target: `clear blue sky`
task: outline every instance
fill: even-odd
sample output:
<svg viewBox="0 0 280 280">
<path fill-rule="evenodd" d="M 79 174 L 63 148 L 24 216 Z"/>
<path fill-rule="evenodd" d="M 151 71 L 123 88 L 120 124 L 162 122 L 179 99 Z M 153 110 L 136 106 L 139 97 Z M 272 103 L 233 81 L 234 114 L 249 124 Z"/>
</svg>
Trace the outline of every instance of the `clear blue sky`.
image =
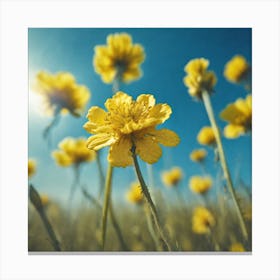
<svg viewBox="0 0 280 280">
<path fill-rule="evenodd" d="M 180 135 L 181 141 L 180 146 L 173 148 L 163 148 L 163 155 L 159 162 L 153 165 L 155 180 L 157 187 L 161 187 L 160 172 L 175 166 L 181 167 L 184 172 L 184 179 L 180 187 L 185 196 L 190 195 L 188 188 L 188 180 L 190 176 L 201 173 L 199 166 L 189 160 L 189 155 L 192 150 L 200 147 L 196 140 L 197 134 L 201 127 L 210 124 L 202 103 L 193 101 L 182 81 L 185 75 L 184 66 L 190 59 L 204 57 L 210 60 L 210 70 L 215 71 L 218 80 L 212 99 L 212 103 L 220 126 L 224 127 L 225 123 L 218 119 L 218 114 L 228 103 L 233 102 L 240 97 L 244 98 L 247 94 L 243 87 L 229 83 L 223 76 L 224 65 L 234 55 L 241 54 L 251 63 L 252 42 L 251 35 L 251 29 L 230 29 L 226 28 L 202 29 L 198 28 L 160 29 L 156 28 L 126 29 L 119 28 L 115 29 L 59 29 L 37 29 L 31 28 L 28 33 L 29 45 L 29 81 L 31 85 L 37 72 L 43 70 L 55 73 L 59 71 L 69 71 L 75 76 L 78 83 L 86 85 L 91 90 L 91 99 L 88 107 L 95 105 L 102 107 L 107 98 L 112 95 L 111 85 L 104 84 L 94 70 L 92 65 L 93 47 L 101 44 L 105 44 L 107 35 L 116 32 L 126 32 L 133 36 L 133 42 L 142 44 L 146 54 L 146 59 L 142 65 L 143 77 L 137 81 L 121 86 L 122 90 L 135 97 L 142 93 L 150 93 L 154 95 L 158 103 L 168 103 L 172 108 L 173 112 L 169 120 L 165 122 L 164 126 L 175 131 Z M 52 119 L 38 114 L 38 101 L 34 93 L 30 91 L 29 98 L 29 157 L 35 158 L 38 162 L 38 172 L 31 180 L 41 193 L 47 193 L 52 197 L 62 201 L 66 200 L 73 177 L 71 168 L 65 168 L 57 167 L 50 155 L 64 137 L 70 136 L 74 137 L 89 136 L 82 127 L 86 120 L 85 115 L 78 119 L 69 115 L 62 118 L 59 124 L 53 129 L 52 138 L 52 149 L 48 148 L 42 137 L 42 131 Z M 241 179 L 249 186 L 251 185 L 251 136 L 246 136 L 233 140 L 223 139 L 223 141 L 231 172 L 235 181 Z M 113 194 L 116 199 L 122 200 L 130 182 L 136 178 L 132 167 L 127 169 L 119 168 L 115 170 L 113 186 Z M 97 190 L 98 184 L 96 163 L 91 163 L 84 167 L 82 174 L 82 180 L 93 193 Z M 217 168 L 213 162 L 213 152 L 208 148 L 207 170 L 215 179 Z M 105 148 L 102 152 L 102 160 L 105 168 L 107 151 Z M 141 164 L 146 178 L 146 164 Z"/>
</svg>

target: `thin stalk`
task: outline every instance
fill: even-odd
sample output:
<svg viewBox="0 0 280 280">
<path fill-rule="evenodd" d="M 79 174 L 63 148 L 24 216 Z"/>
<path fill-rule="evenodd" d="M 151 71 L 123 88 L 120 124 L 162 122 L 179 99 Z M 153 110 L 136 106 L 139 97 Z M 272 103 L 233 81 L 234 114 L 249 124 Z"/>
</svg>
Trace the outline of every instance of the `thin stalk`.
<svg viewBox="0 0 280 280">
<path fill-rule="evenodd" d="M 162 247 L 156 234 L 154 230 L 153 220 L 152 219 L 151 212 L 148 207 L 148 204 L 145 204 L 144 206 L 144 210 L 147 220 L 148 229 L 154 242 L 156 245 L 156 247 L 158 250 L 162 250 Z"/>
<path fill-rule="evenodd" d="M 155 206 L 150 195 L 148 188 L 146 185 L 144 180 L 140 169 L 135 151 L 135 147 L 134 144 L 131 150 L 135 168 L 137 176 L 141 186 L 142 191 L 147 202 L 150 208 L 152 216 L 154 220 L 154 222 L 159 233 L 161 239 L 168 251 L 171 251 L 171 248 L 169 244 L 161 226 L 159 220 L 158 214 Z"/>
<path fill-rule="evenodd" d="M 30 185 L 29 190 L 29 194 L 30 200 L 33 205 L 37 211 L 39 215 L 50 238 L 51 242 L 52 245 L 56 252 L 57 251 L 61 251 L 60 243 L 59 242 L 56 236 L 52 226 L 49 221 L 44 210 L 41 199 L 39 194 L 36 190 L 32 185 Z"/>
<path fill-rule="evenodd" d="M 104 202 L 102 212 L 102 247 L 104 251 L 106 238 L 107 221 L 108 211 L 110 202 L 111 192 L 111 184 L 112 180 L 113 168 L 111 164 L 109 162 L 107 172 L 105 184 L 105 191 Z"/>
<path fill-rule="evenodd" d="M 202 97 L 205 107 L 207 113 L 214 133 L 216 141 L 219 157 L 220 162 L 223 170 L 224 176 L 227 182 L 228 189 L 232 197 L 237 213 L 240 222 L 241 230 L 243 235 L 246 240 L 248 239 L 248 234 L 243 216 L 242 215 L 240 207 L 238 203 L 236 195 L 234 190 L 232 181 L 228 166 L 225 155 L 222 143 L 221 138 L 220 132 L 216 122 L 211 102 L 209 95 L 207 91 L 202 92 Z"/>
<path fill-rule="evenodd" d="M 80 180 L 80 166 L 78 165 L 74 165 L 74 179 L 72 184 L 70 190 L 68 201 L 69 208 L 71 208 L 74 195 L 77 188 L 79 184 Z"/>
<path fill-rule="evenodd" d="M 119 225 L 117 221 L 116 216 L 115 216 L 112 204 L 112 201 L 110 201 L 109 208 L 109 212 L 112 223 L 115 230 L 118 238 L 119 240 L 123 251 L 129 251 L 128 247 L 125 242 Z"/>
<path fill-rule="evenodd" d="M 105 178 L 102 167 L 100 159 L 99 151 L 97 151 L 96 154 L 96 161 L 99 174 L 100 180 L 100 184 L 98 197 L 100 200 L 100 198 L 104 191 L 104 186 Z"/>
<path fill-rule="evenodd" d="M 60 117 L 59 111 L 57 111 L 57 113 L 56 111 L 53 119 L 44 130 L 43 133 L 43 138 L 47 140 L 48 147 L 50 148 L 51 146 L 51 137 L 50 133 L 52 128 L 59 123 Z"/>
</svg>

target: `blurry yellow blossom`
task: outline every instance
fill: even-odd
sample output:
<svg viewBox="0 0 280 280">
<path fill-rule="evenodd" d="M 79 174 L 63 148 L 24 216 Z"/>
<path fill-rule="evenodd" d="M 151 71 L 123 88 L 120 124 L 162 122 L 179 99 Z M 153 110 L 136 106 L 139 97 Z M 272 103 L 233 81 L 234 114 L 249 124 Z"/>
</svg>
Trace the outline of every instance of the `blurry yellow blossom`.
<svg viewBox="0 0 280 280">
<path fill-rule="evenodd" d="M 43 206 L 47 206 L 50 202 L 49 196 L 45 194 L 41 194 L 40 196 L 41 202 Z"/>
<path fill-rule="evenodd" d="M 96 46 L 94 49 L 95 50 L 95 54 L 93 59 L 93 63 L 96 73 L 100 74 L 102 79 L 106 83 L 112 83 L 114 79 L 118 77 L 122 82 L 130 82 L 137 79 L 141 76 L 140 64 L 144 61 L 145 55 L 143 47 L 139 44 L 133 44 L 132 39 L 130 35 L 125 33 L 115 33 L 117 34 L 112 34 L 107 37 L 107 45 Z"/>
<path fill-rule="evenodd" d="M 235 243 L 234 243 L 230 246 L 229 251 L 234 252 L 245 252 L 245 248 L 244 247 L 241 243 L 237 242 Z"/>
<path fill-rule="evenodd" d="M 220 118 L 228 122 L 230 123 L 225 127 L 224 132 L 225 137 L 230 138 L 236 138 L 246 133 L 247 132 L 251 131 L 252 125 L 252 97 L 251 95 L 247 95 L 246 99 L 240 99 L 242 98 L 237 99 L 234 103 L 229 104 L 220 114 Z"/>
<path fill-rule="evenodd" d="M 189 181 L 189 186 L 191 190 L 195 193 L 198 193 L 203 194 L 207 192 L 212 186 L 212 181 L 211 177 L 207 176 L 206 177 L 198 176 L 192 176 Z"/>
<path fill-rule="evenodd" d="M 58 165 L 65 167 L 72 165 L 78 165 L 84 162 L 89 162 L 95 159 L 96 155 L 96 152 L 94 151 L 89 150 L 86 145 L 86 141 L 88 141 L 84 138 L 80 138 L 76 139 L 72 138 L 69 137 L 62 140 L 59 144 L 59 146 L 60 150 L 57 150 L 52 153 L 52 155 Z"/>
<path fill-rule="evenodd" d="M 243 80 L 246 76 L 249 70 L 249 65 L 244 57 L 240 55 L 235 55 L 230 61 L 229 60 L 225 66 L 224 71 L 224 75 L 229 81 L 234 83 L 238 83 Z"/>
<path fill-rule="evenodd" d="M 190 159 L 195 162 L 200 162 L 204 161 L 204 160 L 207 155 L 207 151 L 204 149 L 196 149 L 192 151 L 190 155 Z"/>
<path fill-rule="evenodd" d="M 185 76 L 184 80 L 183 80 L 186 87 L 188 87 L 190 95 L 199 99 L 201 99 L 201 96 L 203 91 L 207 91 L 208 93 L 212 92 L 217 80 L 215 73 L 212 71 L 208 71 L 207 69 L 209 65 L 209 61 L 206 59 L 202 58 L 198 58 L 190 61 L 188 63 L 185 67 L 185 71 L 187 75 Z"/>
<path fill-rule="evenodd" d="M 35 174 L 36 170 L 36 161 L 32 159 L 28 159 L 28 177 L 31 177 Z"/>
<path fill-rule="evenodd" d="M 215 220 L 211 212 L 204 207 L 196 207 L 194 210 L 194 211 L 192 219 L 192 229 L 194 233 L 201 234 L 205 234 L 210 233 L 211 227 L 213 227 L 215 224 Z"/>
<path fill-rule="evenodd" d="M 197 140 L 199 144 L 204 145 L 209 145 L 211 146 L 216 144 L 216 141 L 214 133 L 212 127 L 204 126 L 199 132 L 197 136 Z"/>
<path fill-rule="evenodd" d="M 119 91 L 111 98 L 106 101 L 105 106 L 108 112 L 96 106 L 92 107 L 89 111 L 87 117 L 90 120 L 83 126 L 87 131 L 94 135 L 88 138 L 87 144 L 88 148 L 96 151 L 106 146 L 110 146 L 108 160 L 113 166 L 124 167 L 131 165 L 133 161 L 131 150 L 134 144 L 136 153 L 144 161 L 151 164 L 157 162 L 162 155 L 162 151 L 159 144 L 166 146 L 176 146 L 180 141 L 178 135 L 173 131 L 166 129 L 162 129 L 156 130 L 156 126 L 162 124 L 169 118 L 172 111 L 170 107 L 166 104 L 155 104 L 155 100 L 153 96 L 149 94 L 142 94 L 134 101 L 131 96 Z"/>
<path fill-rule="evenodd" d="M 128 201 L 134 203 L 138 204 L 142 203 L 144 198 L 141 187 L 140 186 L 139 182 L 135 182 L 133 183 L 132 183 L 130 188 L 127 193 L 127 197 Z"/>
<path fill-rule="evenodd" d="M 77 84 L 73 75 L 67 72 L 60 72 L 56 74 L 52 74 L 42 71 L 37 74 L 36 81 L 34 88 L 35 91 L 42 96 L 45 108 L 46 114 L 51 115 L 56 115 L 61 112 L 62 114 L 69 112 L 75 116 L 80 116 L 83 112 L 88 101 L 90 97 L 90 93 L 87 87 L 82 85 Z"/>
<path fill-rule="evenodd" d="M 183 176 L 183 174 L 181 168 L 177 167 L 173 167 L 172 169 L 168 171 L 164 171 L 161 176 L 163 183 L 167 186 L 176 186 L 181 180 Z"/>
</svg>

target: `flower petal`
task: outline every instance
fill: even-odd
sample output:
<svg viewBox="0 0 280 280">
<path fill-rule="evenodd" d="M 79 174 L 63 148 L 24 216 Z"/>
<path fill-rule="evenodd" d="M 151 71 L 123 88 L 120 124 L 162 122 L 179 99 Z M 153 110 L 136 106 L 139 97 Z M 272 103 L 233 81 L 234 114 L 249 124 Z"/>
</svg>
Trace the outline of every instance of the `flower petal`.
<svg viewBox="0 0 280 280">
<path fill-rule="evenodd" d="M 150 119 L 154 119 L 154 122 L 153 122 L 156 126 L 156 124 L 160 124 L 162 123 L 169 118 L 172 112 L 171 108 L 169 105 L 165 104 L 157 104 L 150 110 L 148 118 Z"/>
<path fill-rule="evenodd" d="M 133 164 L 133 159 L 131 154 L 131 150 L 132 144 L 129 138 L 127 137 L 122 137 L 116 142 L 111 146 L 108 157 L 108 161 L 113 165 L 111 166 L 120 167 L 125 167 Z"/>
<path fill-rule="evenodd" d="M 161 144 L 165 146 L 172 147 L 172 146 L 176 146 L 180 143 L 180 139 L 178 135 L 174 132 L 172 130 L 166 129 L 161 129 L 159 130 L 154 130 L 151 134 L 156 137 L 156 141 L 157 141 Z"/>
<path fill-rule="evenodd" d="M 65 153 L 61 151 L 55 151 L 52 153 L 52 157 L 54 158 L 58 165 L 65 167 L 71 165 L 73 163 L 71 157 L 70 157 Z"/>
<path fill-rule="evenodd" d="M 159 145 L 153 138 L 148 136 L 149 137 L 145 137 L 136 139 L 136 144 L 135 142 L 136 148 L 136 154 L 138 154 L 142 160 L 148 163 L 152 164 L 158 161 L 162 154 L 162 151 Z"/>
<path fill-rule="evenodd" d="M 227 138 L 236 138 L 245 133 L 245 127 L 243 126 L 230 124 L 228 125 L 224 128 L 224 136 Z"/>
<path fill-rule="evenodd" d="M 105 106 L 108 110 L 109 112 L 118 113 L 119 113 L 119 109 L 125 108 L 130 106 L 132 102 L 132 97 L 127 94 L 123 92 L 119 91 L 111 98 L 107 99 L 106 103 L 105 101 Z"/>
<path fill-rule="evenodd" d="M 102 109 L 97 106 L 94 106 L 90 108 L 88 112 L 87 117 L 89 120 L 91 122 L 95 124 L 102 125 L 104 124 L 107 113 Z"/>
<path fill-rule="evenodd" d="M 116 140 L 111 134 L 107 133 L 99 133 L 99 134 L 89 137 L 87 141 L 87 147 L 96 151 L 106 146 L 108 146 L 116 142 Z"/>
</svg>

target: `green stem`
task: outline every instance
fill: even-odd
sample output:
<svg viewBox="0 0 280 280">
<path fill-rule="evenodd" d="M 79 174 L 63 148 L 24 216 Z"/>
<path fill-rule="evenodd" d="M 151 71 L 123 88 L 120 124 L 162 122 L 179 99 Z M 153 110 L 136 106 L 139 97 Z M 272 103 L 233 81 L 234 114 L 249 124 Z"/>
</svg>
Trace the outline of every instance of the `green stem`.
<svg viewBox="0 0 280 280">
<path fill-rule="evenodd" d="M 61 251 L 60 243 L 59 242 L 56 237 L 55 233 L 47 217 L 43 207 L 41 199 L 39 194 L 36 190 L 32 185 L 30 185 L 29 190 L 29 194 L 30 200 L 33 205 L 39 214 L 42 221 L 49 236 L 51 240 L 52 246 L 54 247 L 55 251 Z"/>
<path fill-rule="evenodd" d="M 106 175 L 105 187 L 105 191 L 104 202 L 102 212 L 102 247 L 104 251 L 105 246 L 106 236 L 107 222 L 107 218 L 110 201 L 111 191 L 111 184 L 112 180 L 113 168 L 111 164 L 109 163 L 108 162 L 107 177 Z"/>
<path fill-rule="evenodd" d="M 134 144 L 131 150 L 135 168 L 139 182 L 140 182 L 141 188 L 145 198 L 150 208 L 152 215 L 153 218 L 161 239 L 168 251 L 171 251 L 171 248 L 166 238 L 162 228 L 160 224 L 158 214 L 155 206 L 150 195 L 148 188 L 146 185 L 144 180 L 140 169 L 135 151 L 135 147 Z"/>
<path fill-rule="evenodd" d="M 96 154 L 96 161 L 97 165 L 100 178 L 100 184 L 98 197 L 100 200 L 100 198 L 104 191 L 104 186 L 105 178 L 102 167 L 100 159 L 99 151 L 97 151 Z"/>
<path fill-rule="evenodd" d="M 202 92 L 202 97 L 213 131 L 215 136 L 219 157 L 219 159 L 223 170 L 224 176 L 227 182 L 228 189 L 232 197 L 237 213 L 240 222 L 241 230 L 243 235 L 246 240 L 248 239 L 248 234 L 243 216 L 242 215 L 240 207 L 238 203 L 236 195 L 234 190 L 232 181 L 228 166 L 227 164 L 225 155 L 222 143 L 221 138 L 220 132 L 216 122 L 211 102 L 209 95 L 207 91 Z"/>
<path fill-rule="evenodd" d="M 121 245 L 123 251 L 129 251 L 129 250 L 126 244 L 122 235 L 122 233 L 119 225 L 113 210 L 112 201 L 110 201 L 109 208 L 109 212 L 112 223 L 117 235 Z"/>
<path fill-rule="evenodd" d="M 71 208 L 74 195 L 77 188 L 79 184 L 80 180 L 80 166 L 78 165 L 74 165 L 74 179 L 72 184 L 70 190 L 68 201 L 69 208 Z"/>
</svg>

